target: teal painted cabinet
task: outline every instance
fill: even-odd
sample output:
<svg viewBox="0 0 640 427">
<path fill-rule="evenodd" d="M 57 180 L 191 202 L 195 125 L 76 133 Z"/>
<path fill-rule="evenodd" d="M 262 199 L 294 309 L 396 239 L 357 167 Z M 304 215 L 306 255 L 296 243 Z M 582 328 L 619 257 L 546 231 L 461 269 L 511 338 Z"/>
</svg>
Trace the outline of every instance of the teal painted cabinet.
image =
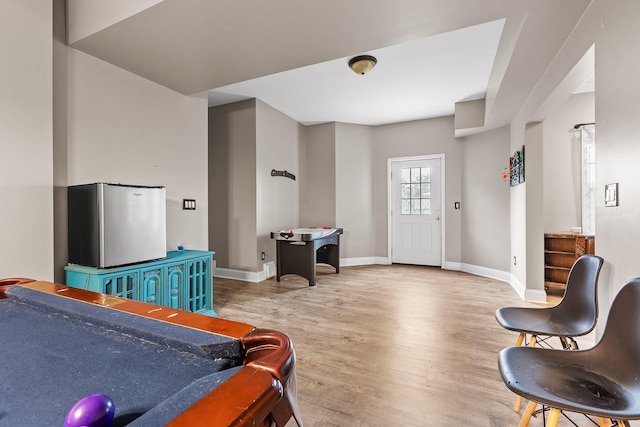
<svg viewBox="0 0 640 427">
<path fill-rule="evenodd" d="M 214 252 L 206 251 L 185 250 L 168 252 L 165 259 L 113 268 L 96 268 L 72 264 L 65 267 L 66 285 L 74 287 L 159 305 L 214 316 L 218 316 L 213 309 L 213 291 L 212 260 Z"/>
</svg>

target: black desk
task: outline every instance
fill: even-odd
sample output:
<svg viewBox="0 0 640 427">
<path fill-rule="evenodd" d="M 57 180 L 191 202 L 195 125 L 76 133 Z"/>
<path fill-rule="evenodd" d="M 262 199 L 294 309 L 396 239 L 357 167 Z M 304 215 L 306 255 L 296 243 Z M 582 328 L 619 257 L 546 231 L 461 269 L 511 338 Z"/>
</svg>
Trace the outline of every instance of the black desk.
<svg viewBox="0 0 640 427">
<path fill-rule="evenodd" d="M 276 239 L 277 281 L 285 274 L 297 274 L 309 280 L 309 286 L 314 286 L 316 282 L 316 264 L 321 263 L 331 265 L 336 269 L 336 273 L 339 273 L 340 253 L 340 235 L 344 233 L 342 228 L 297 228 L 299 229 L 283 230 L 271 233 L 271 238 Z"/>
</svg>

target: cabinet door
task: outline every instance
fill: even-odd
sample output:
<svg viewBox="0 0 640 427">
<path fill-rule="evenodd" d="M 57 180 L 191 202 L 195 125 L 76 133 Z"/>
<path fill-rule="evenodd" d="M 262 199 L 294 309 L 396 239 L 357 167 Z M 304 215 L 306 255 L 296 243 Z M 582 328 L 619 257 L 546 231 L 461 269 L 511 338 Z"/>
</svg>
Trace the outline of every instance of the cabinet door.
<svg viewBox="0 0 640 427">
<path fill-rule="evenodd" d="M 102 276 L 101 283 L 101 292 L 105 294 L 137 300 L 138 296 L 137 288 L 138 282 L 138 272 L 136 271 Z"/>
<path fill-rule="evenodd" d="M 194 312 L 199 312 L 212 310 L 212 285 L 210 265 L 211 259 L 210 257 L 194 260 L 187 262 L 187 285 L 185 291 L 186 302 L 185 309 Z"/>
<path fill-rule="evenodd" d="M 183 309 L 184 277 L 185 264 L 183 263 L 168 265 L 167 267 L 167 271 L 165 291 L 165 298 L 164 305 L 171 308 L 178 309 Z"/>
<path fill-rule="evenodd" d="M 162 267 L 157 267 L 155 268 L 141 270 L 142 281 L 140 291 L 139 300 L 145 302 L 156 304 L 162 304 L 161 298 L 162 292 Z"/>
</svg>

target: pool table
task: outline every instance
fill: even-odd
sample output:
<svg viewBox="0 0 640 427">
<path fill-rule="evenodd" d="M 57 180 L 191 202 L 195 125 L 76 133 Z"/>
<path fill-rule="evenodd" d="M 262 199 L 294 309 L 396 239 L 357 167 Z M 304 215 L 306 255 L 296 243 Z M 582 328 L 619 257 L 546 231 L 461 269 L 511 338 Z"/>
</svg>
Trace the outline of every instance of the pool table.
<svg viewBox="0 0 640 427">
<path fill-rule="evenodd" d="M 292 416 L 302 426 L 296 397 L 295 354 L 287 335 L 271 330 L 257 329 L 250 325 L 45 282 L 26 279 L 0 279 L 0 426 L 61 426 L 69 409 L 82 397 L 99 392 L 113 398 L 116 410 L 112 426 L 152 427 L 165 426 L 284 426 Z"/>
</svg>

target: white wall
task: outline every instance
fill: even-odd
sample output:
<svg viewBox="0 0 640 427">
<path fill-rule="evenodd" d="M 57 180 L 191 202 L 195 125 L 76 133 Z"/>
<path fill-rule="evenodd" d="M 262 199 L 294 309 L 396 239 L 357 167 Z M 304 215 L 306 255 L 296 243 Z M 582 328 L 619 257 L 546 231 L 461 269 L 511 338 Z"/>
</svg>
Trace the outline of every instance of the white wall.
<svg viewBox="0 0 640 427">
<path fill-rule="evenodd" d="M 207 189 L 207 104 L 206 93 L 199 96 L 185 96 L 76 50 L 68 47 L 68 185 L 96 182 L 109 182 L 140 185 L 161 185 L 166 187 L 167 201 L 167 250 L 175 250 L 179 242 L 191 249 L 207 249 L 208 194 Z M 196 199 L 197 207 L 196 211 L 182 210 L 183 198 Z"/>
<path fill-rule="evenodd" d="M 0 278 L 15 277 L 26 277 L 43 280 L 54 280 L 53 235 L 53 211 L 52 80 L 52 55 L 53 33 L 52 2 L 40 1 L 6 0 L 0 3 L 0 42 L 3 64 L 0 68 L 0 154 L 0 241 Z"/>
<path fill-rule="evenodd" d="M 572 226 L 581 226 L 581 131 L 574 129 L 575 124 L 595 122 L 595 97 L 593 92 L 572 95 L 560 108 L 544 120 L 543 139 L 543 180 L 544 232 L 568 231 Z"/>
</svg>

